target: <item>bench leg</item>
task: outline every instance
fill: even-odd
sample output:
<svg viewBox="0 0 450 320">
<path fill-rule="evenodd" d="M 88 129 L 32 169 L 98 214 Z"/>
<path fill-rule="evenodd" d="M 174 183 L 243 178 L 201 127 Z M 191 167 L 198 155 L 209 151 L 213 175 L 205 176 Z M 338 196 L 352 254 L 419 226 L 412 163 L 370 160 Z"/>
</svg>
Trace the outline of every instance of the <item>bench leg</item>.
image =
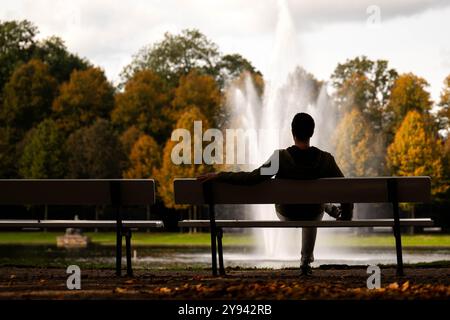
<svg viewBox="0 0 450 320">
<path fill-rule="evenodd" d="M 216 240 L 216 235 L 215 228 L 211 227 L 211 246 L 212 264 L 212 272 L 213 276 L 217 276 L 217 259 Z"/>
<path fill-rule="evenodd" d="M 117 206 L 116 209 L 116 274 L 117 276 L 121 276 L 121 270 L 122 250 L 122 235 L 123 237 L 122 230 L 123 232 L 122 224 L 121 211 L 120 206 Z"/>
<path fill-rule="evenodd" d="M 221 275 L 225 275 L 224 263 L 223 258 L 223 248 L 222 244 L 223 232 L 222 228 L 218 228 L 217 231 L 217 242 L 218 246 L 219 264 L 219 274 Z"/>
<path fill-rule="evenodd" d="M 397 276 L 404 276 L 403 265 L 402 250 L 401 237 L 400 220 L 399 215 L 398 194 L 398 190 L 397 192 L 398 187 L 397 182 L 395 178 L 387 179 L 388 200 L 392 203 L 392 207 L 394 220 L 394 224 L 393 231 L 395 239 L 396 246 L 397 262 Z"/>
<path fill-rule="evenodd" d="M 122 236 L 121 227 L 120 229 L 118 225 L 117 227 L 116 234 L 116 274 L 117 276 L 121 276 L 121 268 L 122 250 Z"/>
<path fill-rule="evenodd" d="M 394 219 L 394 225 L 393 229 L 394 233 L 396 247 L 397 261 L 397 275 L 400 276 L 404 276 L 403 264 L 402 251 L 401 232 L 400 228 L 398 203 L 393 203 Z"/>
<path fill-rule="evenodd" d="M 131 239 L 132 233 L 130 229 L 127 229 L 125 232 L 126 246 L 126 252 L 127 270 L 127 276 L 132 277 L 133 275 L 132 265 L 131 252 Z"/>
<path fill-rule="evenodd" d="M 210 223 L 211 243 L 212 266 L 212 272 L 213 276 L 217 276 L 217 248 L 216 243 L 217 245 L 216 239 L 217 241 L 215 218 L 215 209 L 213 204 L 209 204 Z"/>
</svg>

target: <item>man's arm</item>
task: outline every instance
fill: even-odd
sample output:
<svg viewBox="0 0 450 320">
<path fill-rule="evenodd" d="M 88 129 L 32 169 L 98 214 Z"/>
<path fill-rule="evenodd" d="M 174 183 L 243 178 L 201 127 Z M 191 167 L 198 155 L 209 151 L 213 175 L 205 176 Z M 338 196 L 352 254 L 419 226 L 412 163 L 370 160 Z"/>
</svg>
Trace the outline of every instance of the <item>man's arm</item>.
<svg viewBox="0 0 450 320">
<path fill-rule="evenodd" d="M 230 172 L 208 173 L 204 175 L 199 176 L 197 179 L 203 182 L 211 180 L 229 183 L 234 184 L 246 185 L 250 185 L 257 184 L 266 180 L 270 179 L 276 172 L 273 173 L 268 170 L 273 165 L 274 161 L 278 164 L 279 158 L 274 158 L 279 156 L 276 150 L 269 159 L 263 165 L 256 169 L 250 172 Z"/>
<path fill-rule="evenodd" d="M 351 220 L 353 216 L 353 212 L 354 204 L 352 203 L 341 203 L 340 212 L 341 210 L 338 220 Z M 329 166 L 329 176 L 332 177 L 344 177 L 343 173 L 342 172 L 336 162 L 333 156 L 331 156 L 331 158 Z"/>
</svg>

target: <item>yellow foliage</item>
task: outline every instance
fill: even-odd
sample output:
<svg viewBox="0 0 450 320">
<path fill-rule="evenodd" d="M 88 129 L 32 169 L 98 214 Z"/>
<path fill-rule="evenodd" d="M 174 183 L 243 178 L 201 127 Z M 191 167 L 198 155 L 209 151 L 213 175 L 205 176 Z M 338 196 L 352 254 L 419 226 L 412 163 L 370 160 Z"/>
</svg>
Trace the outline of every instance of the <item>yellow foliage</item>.
<svg viewBox="0 0 450 320">
<path fill-rule="evenodd" d="M 449 187 L 442 183 L 443 173 L 442 153 L 441 148 L 440 141 L 427 130 L 426 120 L 423 115 L 416 111 L 410 111 L 406 116 L 395 135 L 394 140 L 387 150 L 387 161 L 392 174 L 400 176 L 430 176 L 432 179 L 432 194 L 443 192 Z"/>
<path fill-rule="evenodd" d="M 347 113 L 340 122 L 336 130 L 335 138 L 336 142 L 336 159 L 339 166 L 346 176 L 378 176 L 383 169 L 382 152 L 382 142 L 380 138 L 374 135 L 369 124 L 364 118 L 360 111 L 354 108 L 351 112 Z"/>
<path fill-rule="evenodd" d="M 151 135 L 159 142 L 164 141 L 166 138 L 171 126 L 167 118 L 168 108 L 170 108 L 170 95 L 166 83 L 156 74 L 150 70 L 145 70 L 137 73 L 126 83 L 124 92 L 116 94 L 116 104 L 114 109 L 111 114 L 111 118 L 113 123 L 123 128 L 127 128 L 131 126 L 135 126 L 140 130 Z"/>
<path fill-rule="evenodd" d="M 134 179 L 145 178 L 154 178 L 156 175 L 156 171 L 160 164 L 160 152 L 159 147 L 155 140 L 151 137 L 143 133 L 135 143 L 132 148 L 129 158 L 130 158 L 130 167 L 124 174 L 124 178 Z"/>
<path fill-rule="evenodd" d="M 204 116 L 212 123 L 219 111 L 222 99 L 220 91 L 213 77 L 202 74 L 195 70 L 194 70 L 185 76 L 181 77 L 179 84 L 175 91 L 175 95 L 172 104 L 175 112 L 172 116 L 176 119 L 185 111 L 193 107 L 197 107 Z"/>
<path fill-rule="evenodd" d="M 108 118 L 114 104 L 114 90 L 101 69 L 92 67 L 81 71 L 76 70 L 72 72 L 71 76 L 69 81 L 61 85 L 60 90 L 60 94 L 54 102 L 52 107 L 58 119 L 58 123 L 61 129 L 71 132 L 83 126 L 91 125 L 97 118 Z"/>
<path fill-rule="evenodd" d="M 406 115 L 409 111 L 416 110 L 422 113 L 430 109 L 432 105 L 429 92 L 424 89 L 429 86 L 426 80 L 411 73 L 407 73 L 399 76 L 395 81 L 391 91 L 390 101 L 388 102 L 387 110 L 392 113 L 394 122 L 393 125 L 393 129 L 398 128 Z"/>
<path fill-rule="evenodd" d="M 179 143 L 178 141 L 173 141 L 169 139 L 166 144 L 163 153 L 163 163 L 158 175 L 159 189 L 159 194 L 168 208 L 182 208 L 185 206 L 175 206 L 174 201 L 173 180 L 176 178 L 184 178 L 195 177 L 210 170 L 208 168 L 205 164 L 182 164 L 178 165 L 174 164 L 171 157 L 173 147 Z M 198 136 L 194 137 L 194 121 L 202 121 L 203 131 L 209 129 L 209 122 L 196 106 L 187 110 L 186 110 L 179 119 L 174 129 L 188 129 L 191 135 L 191 159 L 193 163 L 194 139 L 201 139 L 198 141 L 202 141 L 202 136 Z"/>
</svg>

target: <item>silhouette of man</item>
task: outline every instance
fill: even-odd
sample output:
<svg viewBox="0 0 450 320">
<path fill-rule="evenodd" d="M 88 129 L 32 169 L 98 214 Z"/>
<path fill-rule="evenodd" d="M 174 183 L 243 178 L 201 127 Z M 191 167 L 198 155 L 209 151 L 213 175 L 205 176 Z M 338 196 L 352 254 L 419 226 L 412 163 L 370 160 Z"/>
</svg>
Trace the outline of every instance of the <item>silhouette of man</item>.
<svg viewBox="0 0 450 320">
<path fill-rule="evenodd" d="M 343 177 L 342 173 L 331 154 L 310 145 L 310 139 L 314 132 L 315 124 L 313 118 L 307 113 L 298 113 L 293 117 L 291 128 L 294 141 L 294 145 L 286 149 L 276 150 L 269 160 L 260 167 L 250 172 L 229 172 L 209 173 L 196 178 L 202 182 L 211 180 L 235 184 L 253 185 L 273 177 L 280 179 L 315 179 L 329 177 Z M 277 216 L 283 221 L 294 220 L 321 220 L 324 211 L 334 218 L 341 220 L 352 220 L 353 204 L 342 203 L 339 207 L 331 204 L 275 204 Z M 302 229 L 302 244 L 300 269 L 302 275 L 308 275 L 312 273 L 310 265 L 314 260 L 313 253 L 316 239 L 317 229 L 311 227 Z M 271 167 L 272 161 L 278 161 L 278 171 L 272 175 L 267 173 L 267 168 Z"/>
</svg>

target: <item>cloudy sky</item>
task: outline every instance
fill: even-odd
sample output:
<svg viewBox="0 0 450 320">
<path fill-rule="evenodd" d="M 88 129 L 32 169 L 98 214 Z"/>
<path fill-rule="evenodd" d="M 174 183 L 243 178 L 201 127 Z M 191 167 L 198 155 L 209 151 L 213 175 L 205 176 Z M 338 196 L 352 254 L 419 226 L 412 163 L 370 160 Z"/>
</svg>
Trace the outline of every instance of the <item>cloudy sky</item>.
<svg viewBox="0 0 450 320">
<path fill-rule="evenodd" d="M 278 58 L 282 60 L 287 51 L 291 51 L 291 58 L 321 79 L 327 80 L 337 63 L 358 55 L 366 55 L 373 59 L 388 59 L 391 66 L 402 72 L 413 72 L 427 79 L 433 98 L 437 100 L 444 79 L 450 72 L 450 0 L 286 0 L 288 8 L 283 14 L 279 0 L 132 0 L 128 1 L 112 0 L 0 0 L 0 19 L 30 19 L 40 28 L 40 38 L 56 35 L 64 39 L 69 49 L 87 58 L 104 69 L 111 80 L 116 82 L 122 68 L 130 62 L 132 55 L 145 45 L 162 39 L 164 31 L 177 32 L 185 28 L 197 28 L 218 44 L 223 53 L 240 53 L 250 60 L 265 74 L 269 73 L 274 64 L 274 51 L 278 50 Z M 281 25 L 290 18 L 293 23 L 276 31 L 281 17 Z"/>
</svg>

